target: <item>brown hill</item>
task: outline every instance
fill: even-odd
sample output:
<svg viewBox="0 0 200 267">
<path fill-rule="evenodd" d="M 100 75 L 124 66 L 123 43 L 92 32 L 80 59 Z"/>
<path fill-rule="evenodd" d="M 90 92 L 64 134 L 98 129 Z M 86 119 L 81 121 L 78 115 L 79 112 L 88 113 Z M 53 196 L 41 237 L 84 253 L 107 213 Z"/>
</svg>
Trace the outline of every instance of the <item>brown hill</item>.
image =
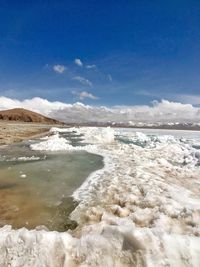
<svg viewBox="0 0 200 267">
<path fill-rule="evenodd" d="M 29 122 L 39 123 L 48 124 L 62 124 L 62 123 L 54 119 L 46 117 L 38 113 L 28 110 L 21 108 L 17 108 L 13 109 L 0 111 L 0 120 L 9 121 Z"/>
</svg>

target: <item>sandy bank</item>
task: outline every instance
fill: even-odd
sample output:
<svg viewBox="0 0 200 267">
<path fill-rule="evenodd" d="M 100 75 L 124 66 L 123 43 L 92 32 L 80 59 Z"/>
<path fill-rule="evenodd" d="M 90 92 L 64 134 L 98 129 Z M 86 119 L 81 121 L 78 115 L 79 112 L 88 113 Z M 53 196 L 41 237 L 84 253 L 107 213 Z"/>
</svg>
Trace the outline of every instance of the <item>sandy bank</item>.
<svg viewBox="0 0 200 267">
<path fill-rule="evenodd" d="M 15 142 L 19 142 L 30 138 L 39 136 L 48 132 L 50 128 L 55 125 L 32 123 L 12 122 L 8 122 L 2 121 L 0 123 L 0 145 L 5 145 L 10 144 Z"/>
</svg>

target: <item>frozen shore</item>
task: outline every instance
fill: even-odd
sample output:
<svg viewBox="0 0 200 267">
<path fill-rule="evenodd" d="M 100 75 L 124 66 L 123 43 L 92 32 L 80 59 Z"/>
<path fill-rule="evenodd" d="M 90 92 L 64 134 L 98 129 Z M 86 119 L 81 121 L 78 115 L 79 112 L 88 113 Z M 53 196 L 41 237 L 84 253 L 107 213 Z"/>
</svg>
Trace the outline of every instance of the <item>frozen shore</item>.
<svg viewBox="0 0 200 267">
<path fill-rule="evenodd" d="M 0 266 L 85 266 L 106 266 L 110 267 L 135 266 L 191 266 L 198 267 L 200 263 L 200 166 L 200 153 L 198 140 L 174 137 L 168 135 L 156 136 L 106 128 L 84 128 L 54 129 L 50 130 L 54 135 L 32 145 L 30 149 L 41 150 L 77 150 L 84 149 L 90 152 L 100 154 L 104 156 L 105 167 L 91 175 L 85 182 L 72 196 L 80 203 L 70 216 L 79 223 L 79 227 L 73 232 L 64 233 L 50 232 L 38 229 L 30 231 L 24 229 L 12 230 L 8 225 L 0 229 Z M 84 142 L 88 144 L 83 147 L 73 147 L 70 143 L 60 136 L 60 132 L 74 131 L 78 134 L 84 134 Z"/>
</svg>

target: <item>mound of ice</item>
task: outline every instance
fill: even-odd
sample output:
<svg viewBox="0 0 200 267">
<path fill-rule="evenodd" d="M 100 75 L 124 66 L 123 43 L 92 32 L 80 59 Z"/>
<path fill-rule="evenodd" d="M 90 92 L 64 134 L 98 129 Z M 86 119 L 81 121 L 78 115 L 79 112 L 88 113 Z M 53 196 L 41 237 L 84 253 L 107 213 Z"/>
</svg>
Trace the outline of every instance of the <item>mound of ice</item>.
<svg viewBox="0 0 200 267">
<path fill-rule="evenodd" d="M 153 148 L 153 147 L 157 147 L 160 143 L 163 144 L 177 143 L 177 140 L 171 135 L 148 135 L 144 133 L 140 132 L 133 132 L 120 130 L 115 134 L 118 136 L 120 140 L 128 141 L 128 143 L 132 143 L 139 146 Z"/>
<path fill-rule="evenodd" d="M 99 144 L 106 144 L 114 142 L 115 138 L 115 131 L 110 127 L 86 127 L 76 128 L 77 127 L 70 128 L 58 128 L 54 127 L 50 129 L 50 132 L 56 134 L 70 132 L 70 133 L 73 132 L 73 134 L 78 135 L 83 134 L 84 142 L 88 143 Z"/>
<path fill-rule="evenodd" d="M 199 241 L 197 237 L 164 234 L 153 231 L 147 228 L 139 229 L 135 229 L 131 224 L 127 224 L 119 220 L 112 224 L 114 218 L 108 217 L 100 223 L 86 227 L 80 239 L 74 238 L 69 233 L 48 232 L 41 230 L 35 230 L 29 231 L 24 228 L 17 230 L 12 230 L 8 225 L 0 230 L 0 266 L 9 266 L 14 267 L 28 266 L 69 267 L 108 267 L 157 266 L 170 266 L 174 267 L 181 266 L 188 266 L 199 267 L 199 258 L 200 252 Z"/>
<path fill-rule="evenodd" d="M 145 142 L 149 142 L 150 140 L 150 138 L 145 134 L 141 132 L 136 132 L 134 138 L 138 140 L 138 141 Z"/>
<path fill-rule="evenodd" d="M 0 266 L 17 266 L 15 267 L 24 266 L 47 266 L 51 267 L 70 266 L 70 255 L 68 255 L 71 249 L 76 242 L 69 234 L 65 233 L 59 234 L 56 232 L 36 231 L 36 230 L 29 231 L 24 228 L 17 230 L 12 230 L 10 226 L 6 226 L 0 229 Z"/>
<path fill-rule="evenodd" d="M 94 142 L 105 143 L 111 143 L 113 142 L 115 138 L 114 134 L 114 130 L 112 128 L 108 127 L 106 128 L 98 129 L 98 128 L 93 131 L 93 140 Z"/>
<path fill-rule="evenodd" d="M 114 142 L 115 138 L 115 132 L 113 128 L 109 127 L 88 127 L 85 127 L 77 129 L 78 133 L 84 134 L 84 138 L 86 142 L 97 144 L 106 144 Z"/>
<path fill-rule="evenodd" d="M 156 136 L 155 140 L 161 143 L 176 143 L 176 138 L 175 140 L 174 136 L 170 135 L 158 135 L 160 136 Z"/>
<path fill-rule="evenodd" d="M 58 133 L 51 136 L 47 137 L 41 142 L 35 143 L 36 144 L 31 144 L 30 147 L 32 150 L 39 151 L 71 151 L 88 150 L 92 152 L 95 152 L 92 150 L 94 150 L 92 146 L 91 145 L 79 146 L 73 146 L 64 138 L 59 136 L 59 134 Z"/>
<path fill-rule="evenodd" d="M 49 132 L 51 133 L 55 133 L 53 134 L 58 133 L 62 133 L 71 132 L 71 128 L 62 128 L 52 127 Z"/>
<path fill-rule="evenodd" d="M 59 137 L 59 134 L 55 134 L 51 136 L 50 136 L 44 141 L 37 143 L 29 145 L 32 150 L 51 151 L 56 151 L 69 150 L 73 150 L 73 148 L 68 142 L 65 138 Z"/>
</svg>

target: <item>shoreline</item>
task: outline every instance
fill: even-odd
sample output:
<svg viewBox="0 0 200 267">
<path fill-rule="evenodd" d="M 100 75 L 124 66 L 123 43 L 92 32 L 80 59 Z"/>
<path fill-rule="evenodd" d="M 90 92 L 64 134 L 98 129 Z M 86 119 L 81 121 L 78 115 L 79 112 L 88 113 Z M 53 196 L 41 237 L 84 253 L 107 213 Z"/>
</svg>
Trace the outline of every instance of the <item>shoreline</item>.
<svg viewBox="0 0 200 267">
<path fill-rule="evenodd" d="M 5 121 L 0 121 L 0 147 L 3 145 L 9 145 L 15 143 L 21 142 L 30 139 L 34 138 L 33 139 L 42 137 L 46 135 L 52 127 L 65 128 L 73 128 L 72 126 L 68 125 L 64 125 L 46 124 L 27 122 Z M 130 129 L 141 131 L 151 130 L 172 131 L 182 132 L 181 131 L 199 132 L 199 130 L 190 128 L 191 129 L 179 129 L 167 128 L 163 128 L 151 127 L 153 128 L 145 127 L 140 127 L 142 128 L 134 127 L 124 127 L 110 126 L 110 128 L 117 129 Z M 85 126 L 80 125 L 78 128 L 84 128 Z M 95 128 L 97 126 L 90 126 L 91 128 Z M 104 128 L 104 126 L 103 126 L 99 126 L 97 127 Z"/>
<path fill-rule="evenodd" d="M 18 122 L 10 122 L 0 121 L 0 146 L 7 145 L 20 142 L 27 140 L 31 138 L 37 138 L 42 137 L 47 134 L 52 127 L 55 127 L 55 125 L 49 124 L 32 123 Z M 63 127 L 63 125 L 58 125 L 59 127 Z"/>
</svg>

